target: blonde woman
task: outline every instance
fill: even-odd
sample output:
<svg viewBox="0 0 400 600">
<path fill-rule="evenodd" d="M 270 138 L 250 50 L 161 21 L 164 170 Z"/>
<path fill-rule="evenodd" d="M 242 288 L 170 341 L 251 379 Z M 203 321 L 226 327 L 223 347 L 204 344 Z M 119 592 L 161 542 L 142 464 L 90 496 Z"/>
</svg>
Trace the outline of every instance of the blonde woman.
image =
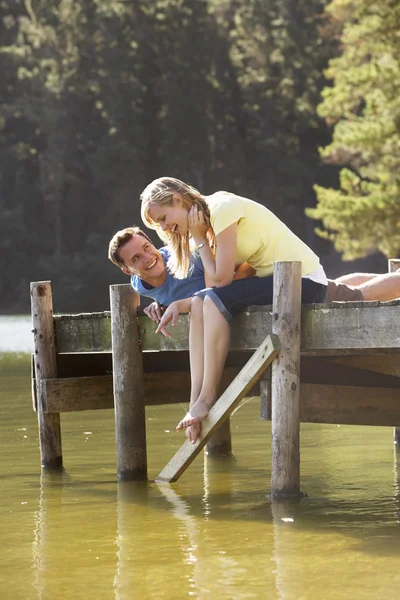
<svg viewBox="0 0 400 600">
<path fill-rule="evenodd" d="M 222 190 L 208 196 L 203 195 L 195 188 L 175 178 L 162 177 L 149 184 L 141 195 L 141 212 L 143 221 L 148 227 L 156 230 L 160 236 L 170 247 L 169 270 L 178 278 L 186 278 L 190 267 L 191 245 L 196 246 L 202 260 L 207 280 L 212 282 L 213 286 L 194 294 L 192 300 L 189 342 L 191 373 L 191 391 L 189 411 L 178 425 L 177 430 L 185 428 L 188 439 L 195 444 L 200 430 L 200 424 L 216 400 L 230 341 L 230 323 L 235 315 L 249 305 L 267 305 L 272 303 L 273 283 L 273 266 L 275 261 L 302 261 L 302 303 L 316 303 L 324 301 L 327 287 L 327 279 L 318 258 L 311 249 L 292 232 L 269 209 L 254 201 Z M 247 265 L 255 276 L 234 281 L 235 271 L 242 263 Z M 171 321 L 171 315 L 166 312 L 159 323 L 157 333 Z"/>
</svg>

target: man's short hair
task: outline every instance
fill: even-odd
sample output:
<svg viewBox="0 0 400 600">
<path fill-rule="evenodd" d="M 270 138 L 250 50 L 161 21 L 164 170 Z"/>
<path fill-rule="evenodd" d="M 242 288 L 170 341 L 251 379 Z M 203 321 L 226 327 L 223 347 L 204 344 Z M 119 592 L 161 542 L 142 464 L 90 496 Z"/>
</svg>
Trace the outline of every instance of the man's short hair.
<svg viewBox="0 0 400 600">
<path fill-rule="evenodd" d="M 108 253 L 108 259 L 112 262 L 117 266 L 121 268 L 125 266 L 119 255 L 120 249 L 135 236 L 138 235 L 142 236 L 152 244 L 150 239 L 145 232 L 136 226 L 131 226 L 119 231 L 114 235 L 109 244 Z"/>
</svg>

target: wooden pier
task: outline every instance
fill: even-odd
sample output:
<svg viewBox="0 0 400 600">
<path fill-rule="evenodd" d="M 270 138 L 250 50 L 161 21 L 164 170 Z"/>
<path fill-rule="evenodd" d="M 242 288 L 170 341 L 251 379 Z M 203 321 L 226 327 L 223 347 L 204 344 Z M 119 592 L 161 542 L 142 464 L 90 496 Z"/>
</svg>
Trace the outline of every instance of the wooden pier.
<svg viewBox="0 0 400 600">
<path fill-rule="evenodd" d="M 300 459 L 299 436 L 300 422 L 388 426 L 400 426 L 400 301 L 335 303 L 300 307 L 300 289 L 301 277 L 299 263 L 277 263 L 275 269 L 274 303 L 272 307 L 250 307 L 237 317 L 232 326 L 231 345 L 221 387 L 221 396 L 202 425 L 202 437 L 193 445 L 185 443 L 160 474 L 160 480 L 176 481 L 208 441 L 210 452 L 229 451 L 231 447 L 229 417 L 234 408 L 246 394 L 261 395 L 263 416 L 272 419 L 272 458 L 271 497 L 300 496 Z M 85 410 L 114 409 L 116 422 L 117 475 L 120 480 L 147 480 L 145 406 L 188 402 L 190 387 L 188 344 L 189 323 L 186 315 L 181 315 L 174 329 L 173 340 L 155 334 L 155 323 L 140 313 L 138 296 L 128 284 L 110 286 L 110 312 L 70 315 L 53 315 L 51 283 L 35 282 L 31 286 L 34 351 L 32 366 L 32 386 L 33 406 L 38 415 L 41 461 L 44 468 L 50 470 L 62 467 L 60 413 Z"/>
</svg>

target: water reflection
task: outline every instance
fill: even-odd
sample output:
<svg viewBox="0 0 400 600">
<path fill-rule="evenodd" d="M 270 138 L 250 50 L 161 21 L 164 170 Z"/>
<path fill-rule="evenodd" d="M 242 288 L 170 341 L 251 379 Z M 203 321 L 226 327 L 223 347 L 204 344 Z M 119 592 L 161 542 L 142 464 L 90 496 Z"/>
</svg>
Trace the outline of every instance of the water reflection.
<svg viewBox="0 0 400 600">
<path fill-rule="evenodd" d="M 276 507 L 267 500 L 270 476 L 270 429 L 267 423 L 258 421 L 258 405 L 249 403 L 231 420 L 235 458 L 221 461 L 200 456 L 178 483 L 162 490 L 157 484 L 116 484 L 114 418 L 106 411 L 66 415 L 63 419 L 63 438 L 66 473 L 41 475 L 36 420 L 31 408 L 29 356 L 2 355 L 0 369 L 0 503 L 2 562 L 0 577 L 0 598 L 31 600 L 81 600 L 140 599 L 174 600 L 189 596 L 206 600 L 215 596 L 218 600 L 320 598 L 327 600 L 364 600 L 368 598 L 397 598 L 400 593 L 400 489 L 398 455 L 393 453 L 391 429 L 302 425 L 302 489 L 310 495 L 298 504 Z M 165 430 L 164 423 L 176 423 L 181 407 L 148 408 L 149 476 L 156 475 L 181 442 Z"/>
<path fill-rule="evenodd" d="M 47 583 L 48 579 L 48 573 L 54 568 L 50 561 L 58 556 L 58 551 L 54 552 L 52 538 L 60 523 L 63 483 L 68 477 L 64 470 L 51 474 L 44 471 L 41 473 L 39 507 L 35 514 L 34 523 L 35 521 L 34 529 L 32 557 L 33 586 L 36 590 L 38 600 L 40 600 L 48 595 Z M 58 546 L 58 534 L 57 541 L 55 545 Z"/>
<path fill-rule="evenodd" d="M 127 600 L 132 598 L 132 590 L 140 589 L 142 597 L 149 597 L 148 577 L 143 568 L 148 559 L 143 548 L 143 507 L 147 507 L 149 500 L 149 484 L 145 482 L 132 482 L 127 481 L 118 483 L 117 494 L 117 524 L 116 545 L 117 567 L 113 582 L 115 596 L 116 600 Z M 153 562 L 153 556 L 150 561 Z"/>
<path fill-rule="evenodd" d="M 87 597 L 87 590 L 96 597 L 113 597 L 113 590 L 111 573 L 115 573 L 115 532 L 116 528 L 115 509 L 110 510 L 109 505 L 101 494 L 96 493 L 95 486 L 92 481 L 93 489 L 88 493 L 88 482 L 73 480 L 66 471 L 51 474 L 43 471 L 40 477 L 40 495 L 38 509 L 35 515 L 32 549 L 32 585 L 36 593 L 35 597 L 39 600 L 51 598 L 75 599 Z M 93 505 L 97 505 L 99 510 L 93 510 Z M 111 506 L 116 506 L 114 501 Z"/>
</svg>

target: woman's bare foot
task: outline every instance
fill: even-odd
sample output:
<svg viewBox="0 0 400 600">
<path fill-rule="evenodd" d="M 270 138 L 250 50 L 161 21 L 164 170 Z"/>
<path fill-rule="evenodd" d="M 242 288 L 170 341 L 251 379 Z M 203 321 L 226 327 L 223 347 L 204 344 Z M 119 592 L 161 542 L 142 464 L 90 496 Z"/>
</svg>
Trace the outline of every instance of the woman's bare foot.
<svg viewBox="0 0 400 600">
<path fill-rule="evenodd" d="M 200 423 L 194 423 L 194 424 L 186 428 L 186 436 L 189 442 L 193 444 L 195 444 L 198 438 L 200 433 L 201 425 Z"/>
<path fill-rule="evenodd" d="M 209 411 L 210 407 L 205 401 L 198 400 L 191 408 L 184 418 L 180 422 L 176 428 L 177 431 L 188 427 L 195 424 L 199 424 L 207 415 Z"/>
</svg>

